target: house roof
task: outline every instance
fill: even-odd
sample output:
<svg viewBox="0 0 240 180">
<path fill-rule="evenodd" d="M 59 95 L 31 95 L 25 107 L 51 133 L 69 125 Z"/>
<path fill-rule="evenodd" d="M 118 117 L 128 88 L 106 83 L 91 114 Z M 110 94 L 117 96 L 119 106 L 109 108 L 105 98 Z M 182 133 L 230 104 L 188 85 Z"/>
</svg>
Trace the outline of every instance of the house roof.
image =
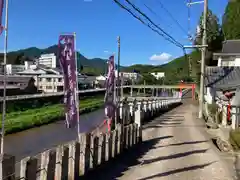
<svg viewBox="0 0 240 180">
<path fill-rule="evenodd" d="M 234 89 L 235 89 L 238 87 L 240 87 L 240 67 L 214 67 L 210 66 L 206 68 L 205 81 L 205 86 L 223 90 Z"/>
<path fill-rule="evenodd" d="M 41 69 L 49 73 L 59 74 L 62 73 L 61 69 L 57 68 L 51 68 L 47 66 L 42 64 L 38 64 L 37 67 L 39 69 Z"/>
<path fill-rule="evenodd" d="M 28 76 L 14 75 L 7 75 L 6 77 L 6 81 L 9 82 L 19 82 L 17 83 L 28 82 L 32 77 L 33 76 Z M 0 82 L 3 82 L 4 78 L 4 75 L 0 75 Z"/>
<path fill-rule="evenodd" d="M 222 53 L 229 53 L 233 54 L 236 53 L 240 53 L 240 39 L 236 40 L 227 40 L 223 42 Z"/>
<path fill-rule="evenodd" d="M 38 69 L 26 69 L 26 70 L 19 72 L 16 73 L 19 74 L 25 74 L 38 75 L 46 73 L 44 70 Z"/>
</svg>

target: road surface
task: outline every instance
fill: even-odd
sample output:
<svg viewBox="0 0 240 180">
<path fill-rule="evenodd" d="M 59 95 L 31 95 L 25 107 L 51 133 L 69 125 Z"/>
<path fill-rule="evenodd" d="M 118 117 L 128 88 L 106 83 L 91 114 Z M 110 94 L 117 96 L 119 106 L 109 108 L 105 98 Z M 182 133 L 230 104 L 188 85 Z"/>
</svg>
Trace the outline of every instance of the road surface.
<svg viewBox="0 0 240 180">
<path fill-rule="evenodd" d="M 167 180 L 231 180 L 235 178 L 233 173 L 229 171 L 227 165 L 221 158 L 215 147 L 214 147 L 210 138 L 206 135 L 204 123 L 200 120 L 196 118 L 198 108 L 187 100 L 184 104 L 161 116 L 146 125 L 143 130 L 143 143 L 130 151 L 120 158 L 110 163 L 103 168 L 91 173 L 82 179 L 94 179 L 95 176 L 99 180 L 111 180 L 115 179 L 126 180 L 150 180 L 154 179 Z"/>
</svg>

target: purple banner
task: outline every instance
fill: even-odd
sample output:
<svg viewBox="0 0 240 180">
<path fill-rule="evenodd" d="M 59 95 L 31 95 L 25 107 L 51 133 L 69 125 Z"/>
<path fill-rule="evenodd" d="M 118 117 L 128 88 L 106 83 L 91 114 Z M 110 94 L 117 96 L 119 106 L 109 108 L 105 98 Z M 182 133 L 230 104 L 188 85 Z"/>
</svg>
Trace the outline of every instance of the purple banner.
<svg viewBox="0 0 240 180">
<path fill-rule="evenodd" d="M 60 64 L 62 68 L 64 79 L 64 100 L 66 117 L 66 121 L 67 127 L 74 127 L 78 122 L 79 116 L 77 107 L 78 101 L 76 94 L 77 92 L 77 74 L 76 69 L 75 48 L 75 36 L 73 35 L 60 35 L 59 40 L 59 58 Z"/>
<path fill-rule="evenodd" d="M 0 34 L 2 34 L 4 28 L 2 24 L 2 20 L 3 16 L 2 18 L 4 6 L 4 0 L 0 0 Z"/>
<path fill-rule="evenodd" d="M 106 81 L 106 87 L 105 102 L 105 114 L 108 119 L 112 120 L 114 116 L 115 112 L 114 92 L 114 87 L 115 73 L 115 69 L 114 56 L 110 56 L 108 63 L 108 73 Z"/>
</svg>

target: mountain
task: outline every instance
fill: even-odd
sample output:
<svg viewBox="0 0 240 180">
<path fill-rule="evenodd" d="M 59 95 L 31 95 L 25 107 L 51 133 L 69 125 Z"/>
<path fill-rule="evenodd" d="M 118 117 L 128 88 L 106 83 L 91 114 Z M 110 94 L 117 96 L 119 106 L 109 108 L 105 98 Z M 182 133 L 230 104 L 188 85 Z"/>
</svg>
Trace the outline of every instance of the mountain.
<svg viewBox="0 0 240 180">
<path fill-rule="evenodd" d="M 167 79 L 171 78 L 178 79 L 184 78 L 188 76 L 188 60 L 183 56 L 178 58 L 177 58 L 166 64 L 153 66 L 154 65 L 146 65 L 138 64 L 126 67 L 122 66 L 120 68 L 121 71 L 130 72 L 137 71 L 142 74 L 147 74 L 151 72 L 165 72 L 165 77 L 166 75 Z M 41 49 L 34 47 L 23 49 L 17 51 L 13 51 L 8 53 L 7 63 L 10 64 L 22 64 L 24 59 L 29 58 L 34 58 L 38 57 L 42 54 L 51 53 L 53 53 L 57 55 L 58 49 L 58 45 L 54 45 L 47 48 Z M 98 75 L 106 73 L 107 69 L 107 66 L 106 59 L 97 58 L 89 59 L 82 55 L 81 53 L 77 52 L 78 69 L 80 69 L 82 65 L 83 67 L 82 71 L 80 72 L 90 75 Z M 3 54 L 0 54 L 0 60 L 2 59 L 3 61 Z M 59 63 L 57 60 L 57 65 L 59 65 Z"/>
<path fill-rule="evenodd" d="M 89 70 L 94 73 L 95 71 L 96 73 L 97 74 L 104 73 L 106 70 L 106 59 L 97 58 L 89 59 L 82 55 L 81 53 L 77 52 L 77 61 L 78 67 L 79 69 L 82 65 L 83 67 L 83 71 Z M 34 58 L 40 57 L 41 54 L 54 53 L 56 56 L 58 52 L 58 46 L 56 45 L 54 45 L 47 48 L 41 49 L 40 49 L 36 47 L 31 47 L 26 49 L 22 49 L 17 51 L 9 52 L 8 55 L 10 59 L 12 59 L 18 55 L 23 55 L 27 57 Z M 20 62 L 17 60 L 15 60 L 19 62 L 11 62 L 11 63 L 15 64 L 19 64 L 22 62 Z M 57 66 L 59 66 L 59 62 L 57 60 Z"/>
</svg>

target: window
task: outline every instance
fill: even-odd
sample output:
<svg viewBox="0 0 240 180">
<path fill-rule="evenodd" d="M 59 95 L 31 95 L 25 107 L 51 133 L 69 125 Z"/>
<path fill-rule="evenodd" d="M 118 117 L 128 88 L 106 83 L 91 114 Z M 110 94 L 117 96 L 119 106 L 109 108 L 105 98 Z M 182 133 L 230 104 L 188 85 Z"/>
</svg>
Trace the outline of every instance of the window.
<svg viewBox="0 0 240 180">
<path fill-rule="evenodd" d="M 46 86 L 46 89 L 52 89 L 52 86 Z"/>
<path fill-rule="evenodd" d="M 221 64 L 222 63 L 221 65 L 224 66 L 229 66 L 229 61 L 226 61 L 222 60 Z"/>
<path fill-rule="evenodd" d="M 51 78 L 46 78 L 47 82 L 51 82 Z"/>
<path fill-rule="evenodd" d="M 58 82 L 61 82 L 62 80 L 62 78 L 58 78 Z"/>
</svg>

